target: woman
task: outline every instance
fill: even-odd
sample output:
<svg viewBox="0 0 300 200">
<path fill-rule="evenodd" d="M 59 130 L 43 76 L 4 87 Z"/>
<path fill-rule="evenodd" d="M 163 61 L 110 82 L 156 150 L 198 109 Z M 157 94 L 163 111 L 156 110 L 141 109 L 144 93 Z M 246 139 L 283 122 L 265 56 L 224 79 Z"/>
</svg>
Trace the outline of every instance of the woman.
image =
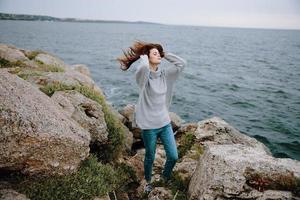
<svg viewBox="0 0 300 200">
<path fill-rule="evenodd" d="M 144 191 L 148 193 L 152 190 L 151 182 L 152 168 L 155 157 L 157 139 L 160 138 L 165 150 L 167 158 L 161 178 L 165 181 L 169 180 L 173 169 L 178 158 L 177 147 L 172 128 L 168 110 L 172 99 L 172 92 L 175 81 L 186 65 L 186 61 L 183 59 L 169 52 L 164 52 L 162 47 L 160 44 L 148 43 L 137 41 L 126 51 L 124 51 L 124 55 L 118 59 L 123 70 L 127 70 L 135 61 L 140 60 L 140 63 L 137 67 L 135 74 L 137 84 L 139 88 L 139 97 L 137 105 L 135 107 L 135 122 L 142 131 L 142 137 L 145 147 L 144 170 L 145 179 L 147 182 Z M 159 66 L 162 58 L 164 58 L 174 65 L 166 69 Z"/>
</svg>

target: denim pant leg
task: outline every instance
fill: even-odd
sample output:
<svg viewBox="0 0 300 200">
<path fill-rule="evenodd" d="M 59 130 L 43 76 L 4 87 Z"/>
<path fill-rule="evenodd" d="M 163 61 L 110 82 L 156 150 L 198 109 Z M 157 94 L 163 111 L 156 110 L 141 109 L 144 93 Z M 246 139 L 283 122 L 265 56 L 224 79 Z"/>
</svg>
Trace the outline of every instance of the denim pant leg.
<svg viewBox="0 0 300 200">
<path fill-rule="evenodd" d="M 152 173 L 152 168 L 155 157 L 156 147 L 157 137 L 157 133 L 156 129 L 153 129 L 149 130 L 142 130 L 142 136 L 145 148 L 144 168 L 144 173 L 146 181 L 149 182 L 151 181 Z"/>
<path fill-rule="evenodd" d="M 163 173 L 163 177 L 167 179 L 169 179 L 171 176 L 172 171 L 175 165 L 177 160 L 178 160 L 178 156 L 177 147 L 174 135 L 172 128 L 171 123 L 167 125 L 166 125 L 160 133 L 160 135 L 159 135 L 164 147 L 166 154 L 167 159 L 165 165 Z"/>
</svg>

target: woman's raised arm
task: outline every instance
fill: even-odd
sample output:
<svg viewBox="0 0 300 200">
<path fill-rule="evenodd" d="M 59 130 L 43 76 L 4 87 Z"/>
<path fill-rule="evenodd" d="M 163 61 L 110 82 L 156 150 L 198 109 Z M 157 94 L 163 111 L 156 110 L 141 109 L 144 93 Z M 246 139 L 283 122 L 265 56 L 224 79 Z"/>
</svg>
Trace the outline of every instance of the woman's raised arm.
<svg viewBox="0 0 300 200">
<path fill-rule="evenodd" d="M 166 52 L 164 58 L 171 63 L 174 64 L 174 67 L 170 67 L 166 69 L 166 76 L 171 79 L 177 79 L 178 76 L 183 70 L 186 66 L 187 64 L 186 60 L 172 53 L 168 52 Z"/>
<path fill-rule="evenodd" d="M 136 81 L 136 82 L 141 90 L 142 89 L 144 88 L 149 76 L 150 71 L 149 64 L 149 60 L 147 55 L 141 55 L 140 58 L 140 62 L 135 73 Z"/>
</svg>

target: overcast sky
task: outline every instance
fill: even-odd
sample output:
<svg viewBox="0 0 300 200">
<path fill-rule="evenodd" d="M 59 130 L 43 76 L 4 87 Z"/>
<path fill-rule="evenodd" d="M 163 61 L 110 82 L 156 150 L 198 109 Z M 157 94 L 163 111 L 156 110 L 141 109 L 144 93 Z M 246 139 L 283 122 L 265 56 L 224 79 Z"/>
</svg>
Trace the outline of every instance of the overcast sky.
<svg viewBox="0 0 300 200">
<path fill-rule="evenodd" d="M 277 28 L 288 29 L 300 29 L 300 0 L 205 0 L 113 0 L 0 0 L 0 12 L 20 14 L 28 14 L 47 15 L 55 17 L 66 17 L 88 19 L 117 20 L 132 21 L 143 21 L 163 23 L 168 24 L 191 25 L 216 26 L 239 27 Z"/>
</svg>

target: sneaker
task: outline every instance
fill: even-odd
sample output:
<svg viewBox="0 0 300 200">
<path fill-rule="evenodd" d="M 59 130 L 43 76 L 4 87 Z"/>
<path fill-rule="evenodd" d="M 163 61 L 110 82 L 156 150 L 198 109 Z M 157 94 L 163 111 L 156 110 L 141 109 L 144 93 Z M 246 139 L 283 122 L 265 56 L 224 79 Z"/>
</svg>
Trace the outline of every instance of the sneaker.
<svg viewBox="0 0 300 200">
<path fill-rule="evenodd" d="M 147 183 L 144 188 L 144 193 L 150 193 L 151 192 L 153 188 L 151 184 L 152 183 Z"/>
</svg>

